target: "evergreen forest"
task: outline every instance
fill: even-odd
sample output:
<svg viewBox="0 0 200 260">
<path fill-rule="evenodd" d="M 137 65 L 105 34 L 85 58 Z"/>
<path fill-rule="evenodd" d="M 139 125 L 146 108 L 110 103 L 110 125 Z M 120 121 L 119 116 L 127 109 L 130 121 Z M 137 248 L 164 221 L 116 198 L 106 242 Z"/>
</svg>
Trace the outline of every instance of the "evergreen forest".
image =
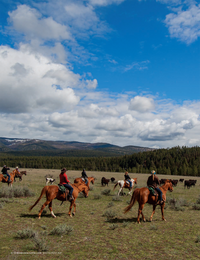
<svg viewBox="0 0 200 260">
<path fill-rule="evenodd" d="M 149 173 L 153 168 L 158 174 L 171 175 L 194 176 L 200 176 L 200 147 L 178 147 L 180 146 L 166 149 L 156 149 L 152 151 L 141 152 L 128 155 L 113 157 L 78 157 L 56 156 L 28 156 L 14 155 L 7 153 L 1 153 L 0 160 L 0 164 L 2 167 L 5 163 L 9 167 L 29 168 L 48 169 L 60 169 L 64 167 L 70 170 L 82 170 L 83 168 L 87 171 L 123 172 L 126 168 L 131 173 Z"/>
</svg>

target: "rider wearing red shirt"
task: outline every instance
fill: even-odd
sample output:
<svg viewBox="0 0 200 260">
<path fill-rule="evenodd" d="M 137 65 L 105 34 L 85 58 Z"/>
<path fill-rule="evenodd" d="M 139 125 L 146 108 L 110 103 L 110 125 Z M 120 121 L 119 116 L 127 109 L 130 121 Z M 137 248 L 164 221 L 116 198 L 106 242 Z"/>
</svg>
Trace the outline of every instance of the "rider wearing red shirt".
<svg viewBox="0 0 200 260">
<path fill-rule="evenodd" d="M 66 168 L 63 168 L 61 171 L 60 176 L 59 174 L 60 180 L 60 184 L 61 184 L 66 188 L 69 190 L 68 200 L 70 201 L 73 200 L 72 194 L 73 192 L 73 187 L 67 183 L 71 182 L 69 181 L 66 173 L 66 170 L 67 172 Z"/>
</svg>

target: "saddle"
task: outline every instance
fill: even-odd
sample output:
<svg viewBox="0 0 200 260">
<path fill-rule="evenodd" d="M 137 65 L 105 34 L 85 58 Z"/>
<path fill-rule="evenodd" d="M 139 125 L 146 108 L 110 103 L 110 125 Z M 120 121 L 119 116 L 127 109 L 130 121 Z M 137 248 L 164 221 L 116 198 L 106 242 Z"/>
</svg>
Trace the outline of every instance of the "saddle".
<svg viewBox="0 0 200 260">
<path fill-rule="evenodd" d="M 125 180 L 126 187 L 127 185 L 130 189 L 130 185 L 129 181 Z M 133 185 L 132 186 L 133 188 Z"/>
<path fill-rule="evenodd" d="M 66 187 L 61 184 L 58 184 L 59 190 L 61 193 L 65 193 L 67 189 L 65 188 Z"/>
<path fill-rule="evenodd" d="M 158 196 L 158 192 L 152 187 L 148 187 L 149 190 L 151 195 L 156 196 Z"/>
</svg>

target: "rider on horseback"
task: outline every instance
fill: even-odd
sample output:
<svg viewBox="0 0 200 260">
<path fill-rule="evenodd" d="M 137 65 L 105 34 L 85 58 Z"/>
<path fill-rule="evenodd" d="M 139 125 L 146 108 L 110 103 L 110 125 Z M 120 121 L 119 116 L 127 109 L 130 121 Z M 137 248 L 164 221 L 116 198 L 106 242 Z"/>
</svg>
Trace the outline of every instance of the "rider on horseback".
<svg viewBox="0 0 200 260">
<path fill-rule="evenodd" d="M 164 201 L 162 197 L 162 191 L 156 186 L 160 184 L 159 178 L 155 175 L 157 173 L 153 170 L 152 169 L 151 174 L 148 178 L 147 182 L 147 186 L 152 188 L 158 192 L 158 200 L 157 205 L 161 205 L 165 202 Z"/>
<path fill-rule="evenodd" d="M 1 171 L 3 174 L 3 175 L 7 175 L 8 177 L 8 181 L 6 182 L 10 183 L 11 182 L 10 178 L 10 174 L 8 173 L 9 172 L 7 171 L 11 169 L 5 166 L 7 165 L 4 165 Z"/>
<path fill-rule="evenodd" d="M 86 186 L 88 183 L 88 178 L 87 180 L 88 177 L 86 173 L 85 169 L 83 169 L 82 173 L 82 177 L 85 181 Z"/>
<path fill-rule="evenodd" d="M 66 170 L 67 172 L 66 168 L 63 168 L 61 171 L 60 176 L 59 174 L 60 180 L 60 184 L 62 185 L 69 190 L 68 200 L 71 201 L 74 199 L 72 195 L 73 191 L 73 187 L 67 183 L 71 182 L 69 181 L 66 173 Z"/>
<path fill-rule="evenodd" d="M 130 185 L 130 188 L 132 188 L 132 182 L 130 176 L 129 177 L 127 169 L 125 169 L 126 171 L 124 177 L 125 177 L 125 181 L 128 181 Z"/>
<path fill-rule="evenodd" d="M 17 166 L 15 170 L 15 172 L 17 175 L 21 173 L 20 172 L 18 166 Z"/>
</svg>

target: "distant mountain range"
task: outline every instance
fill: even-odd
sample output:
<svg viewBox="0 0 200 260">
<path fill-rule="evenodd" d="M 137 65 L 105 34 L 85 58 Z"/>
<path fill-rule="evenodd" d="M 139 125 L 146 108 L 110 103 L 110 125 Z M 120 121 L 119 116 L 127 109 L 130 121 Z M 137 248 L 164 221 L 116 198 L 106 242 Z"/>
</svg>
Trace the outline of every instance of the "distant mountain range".
<svg viewBox="0 0 200 260">
<path fill-rule="evenodd" d="M 145 147 L 133 146 L 128 146 L 122 147 L 114 145 L 107 143 L 87 143 L 72 141 L 50 141 L 34 139 L 30 139 L 8 138 L 0 137 L 0 152 L 6 154 L 18 155 L 25 156 L 56 156 L 79 157 L 98 157 L 102 156 L 111 157 L 116 156 L 129 155 L 134 153 L 154 150 L 155 149 Z"/>
</svg>

